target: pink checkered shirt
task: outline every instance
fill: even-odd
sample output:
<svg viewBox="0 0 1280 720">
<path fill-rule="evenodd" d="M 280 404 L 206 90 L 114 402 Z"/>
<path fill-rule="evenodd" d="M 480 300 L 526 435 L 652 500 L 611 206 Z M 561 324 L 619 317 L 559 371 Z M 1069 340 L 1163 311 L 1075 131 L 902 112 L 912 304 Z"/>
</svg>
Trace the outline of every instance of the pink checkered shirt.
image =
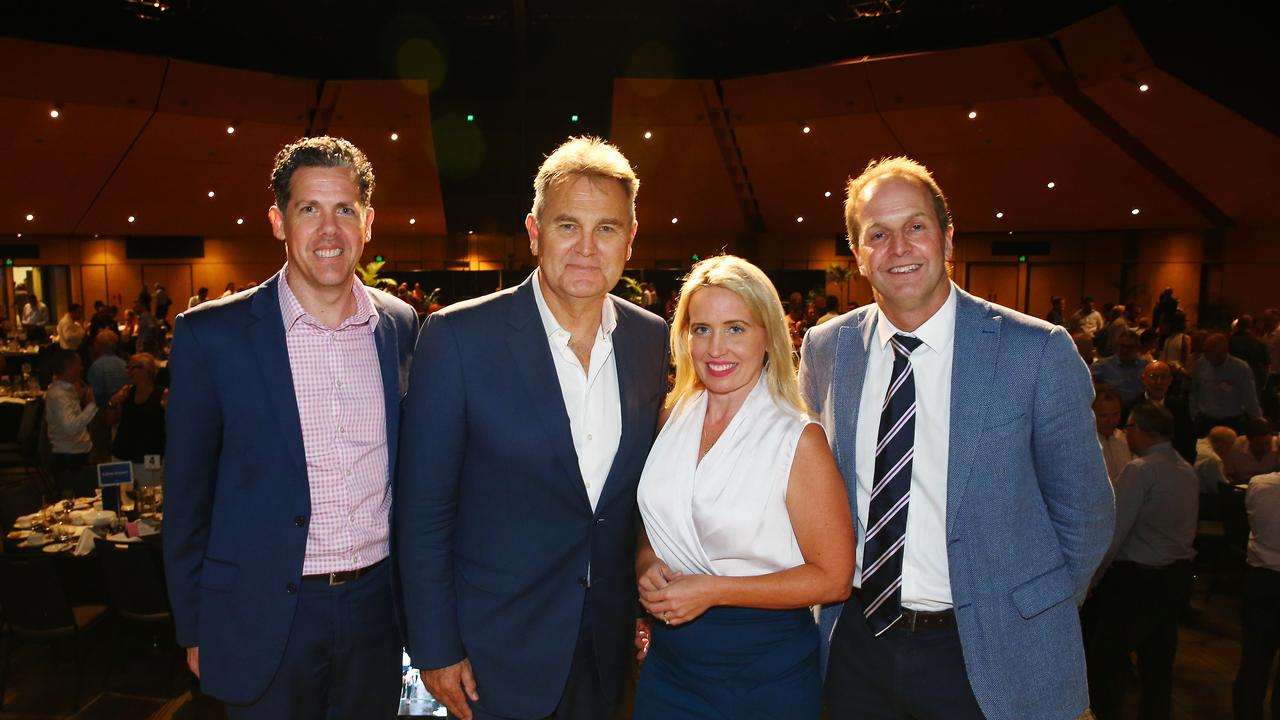
<svg viewBox="0 0 1280 720">
<path fill-rule="evenodd" d="M 311 512 L 302 574 L 319 574 L 359 569 L 388 556 L 388 523 L 391 504 L 384 393 L 378 356 L 373 333 L 380 319 L 361 283 L 353 277 L 352 288 L 357 310 L 335 329 L 328 329 L 305 310 L 287 284 L 288 264 L 284 266 L 278 293 L 302 431 L 310 493 Z"/>
</svg>

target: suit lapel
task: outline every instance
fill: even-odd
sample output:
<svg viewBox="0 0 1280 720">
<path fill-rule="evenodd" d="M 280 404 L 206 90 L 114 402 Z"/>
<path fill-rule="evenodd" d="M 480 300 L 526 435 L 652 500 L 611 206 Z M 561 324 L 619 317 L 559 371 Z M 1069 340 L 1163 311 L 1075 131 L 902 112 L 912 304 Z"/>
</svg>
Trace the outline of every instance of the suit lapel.
<svg viewBox="0 0 1280 720">
<path fill-rule="evenodd" d="M 628 466 L 627 459 L 630 455 L 630 448 L 644 431 L 640 426 L 640 399 L 643 393 L 636 361 L 638 347 L 636 341 L 635 333 L 630 332 L 631 322 L 629 315 L 618 308 L 613 296 L 608 295 L 605 302 L 615 302 L 617 324 L 611 338 L 617 373 L 621 420 L 621 434 L 617 450 L 596 508 L 604 507 L 606 499 L 621 488 L 623 482 L 619 476 L 621 469 Z M 649 438 L 653 429 L 649 428 Z"/>
<path fill-rule="evenodd" d="M 512 297 L 512 308 L 507 320 L 512 330 L 507 337 L 508 348 L 512 354 L 512 364 L 517 370 L 528 394 L 539 430 L 546 435 L 569 480 L 584 503 L 589 504 L 571 434 L 569 421 L 546 333 L 539 314 L 531 283 L 536 281 L 533 275 L 518 287 Z"/>
<path fill-rule="evenodd" d="M 833 379 L 833 421 L 835 428 L 835 447 L 837 463 L 844 478 L 850 501 L 856 512 L 856 439 L 861 395 L 864 384 L 868 360 L 868 354 L 875 324 L 870 313 L 858 314 L 849 324 L 839 328 Z"/>
<path fill-rule="evenodd" d="M 366 291 L 379 316 L 374 333 L 374 338 L 380 366 L 386 415 L 386 433 L 388 453 L 388 468 L 393 467 L 397 457 L 398 437 L 399 405 L 402 390 L 400 385 L 399 340 L 392 318 L 386 313 L 380 298 L 376 292 Z"/>
<path fill-rule="evenodd" d="M 1001 329 L 1000 317 L 991 312 L 989 306 L 957 288 L 956 317 L 952 368 L 947 500 L 947 533 L 956 527 L 955 520 L 969 482 L 974 458 L 977 451 L 987 410 L 993 397 L 997 355 Z"/>
<path fill-rule="evenodd" d="M 301 427 L 278 296 L 278 283 L 284 280 L 278 273 L 262 285 L 252 298 L 248 333 L 249 345 L 261 371 L 267 409 L 275 415 L 281 430 L 280 438 L 305 480 L 306 468 Z"/>
</svg>

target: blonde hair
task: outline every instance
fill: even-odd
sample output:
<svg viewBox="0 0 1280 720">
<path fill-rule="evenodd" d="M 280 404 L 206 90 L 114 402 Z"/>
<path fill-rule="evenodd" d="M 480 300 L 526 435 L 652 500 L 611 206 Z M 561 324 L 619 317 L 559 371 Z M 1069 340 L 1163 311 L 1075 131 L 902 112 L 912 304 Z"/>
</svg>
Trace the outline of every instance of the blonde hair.
<svg viewBox="0 0 1280 720">
<path fill-rule="evenodd" d="M 571 138 L 556 149 L 544 160 L 534 180 L 535 194 L 531 212 L 535 220 L 539 221 L 547 193 L 556 186 L 580 176 L 591 176 L 616 180 L 620 183 L 628 199 L 631 222 L 635 221 L 635 198 L 638 192 L 639 181 L 629 162 L 617 147 L 597 137 L 582 136 Z"/>
<path fill-rule="evenodd" d="M 857 219 L 857 212 L 859 205 L 859 195 L 872 182 L 883 177 L 894 176 L 917 182 L 930 194 L 939 230 L 945 232 L 952 224 L 945 197 L 931 174 L 925 166 L 916 161 L 904 156 L 872 160 L 859 176 L 850 180 L 847 186 L 844 213 L 850 248 L 856 248 L 859 243 L 861 229 Z"/>
<path fill-rule="evenodd" d="M 665 402 L 669 409 L 703 388 L 695 370 L 689 347 L 689 304 L 692 296 L 702 288 L 717 287 L 729 290 L 741 298 L 767 335 L 765 371 L 771 396 L 807 416 L 808 408 L 801 395 L 796 374 L 795 353 L 781 301 L 773 284 L 759 268 L 744 259 L 729 254 L 705 259 L 694 266 L 682 285 L 671 333 L 672 357 L 676 366 L 675 383 Z"/>
</svg>

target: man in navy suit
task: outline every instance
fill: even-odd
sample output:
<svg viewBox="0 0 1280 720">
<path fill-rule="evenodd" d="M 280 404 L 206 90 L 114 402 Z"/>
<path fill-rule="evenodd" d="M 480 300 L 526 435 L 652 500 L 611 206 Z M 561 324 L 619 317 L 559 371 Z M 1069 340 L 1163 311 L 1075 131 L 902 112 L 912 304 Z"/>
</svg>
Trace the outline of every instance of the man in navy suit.
<svg viewBox="0 0 1280 720">
<path fill-rule="evenodd" d="M 953 229 L 942 192 L 924 167 L 905 157 L 875 162 L 847 188 L 846 221 L 860 270 L 872 284 L 876 302 L 810 330 L 802 350 L 801 381 L 807 400 L 827 430 L 857 519 L 858 550 L 854 593 L 844 605 L 823 609 L 822 624 L 830 645 L 826 688 L 830 718 L 990 718 L 994 720 L 1078 717 L 1089 705 L 1077 607 L 1110 540 L 1114 521 L 1113 497 L 1094 428 L 1090 377 L 1066 330 L 970 296 L 948 279 Z"/>
<path fill-rule="evenodd" d="M 621 692 L 636 629 L 636 585 L 633 571 L 637 483 L 653 438 L 667 374 L 665 321 L 608 293 L 619 280 L 637 229 L 633 204 L 639 181 L 619 150 L 596 138 L 573 138 L 550 155 L 539 171 L 526 227 L 539 267 L 522 285 L 433 313 L 419 337 L 403 421 L 396 508 L 396 530 L 412 661 L 422 672 L 428 690 L 458 718 L 611 718 Z"/>
<path fill-rule="evenodd" d="M 392 563 L 388 561 L 392 470 L 397 451 L 399 409 L 417 330 L 416 316 L 408 304 L 356 281 L 354 270 L 372 230 L 374 173 L 363 153 L 345 140 L 321 137 L 302 140 L 281 150 L 271 178 L 276 200 L 268 213 L 275 237 L 285 243 L 287 262 L 281 271 L 253 290 L 203 304 L 176 318 L 170 363 L 171 385 L 167 409 L 164 556 L 178 643 L 188 648 L 188 664 L 206 693 L 225 701 L 230 718 L 361 718 L 393 716 L 397 710 L 402 645 L 395 610 Z"/>
</svg>

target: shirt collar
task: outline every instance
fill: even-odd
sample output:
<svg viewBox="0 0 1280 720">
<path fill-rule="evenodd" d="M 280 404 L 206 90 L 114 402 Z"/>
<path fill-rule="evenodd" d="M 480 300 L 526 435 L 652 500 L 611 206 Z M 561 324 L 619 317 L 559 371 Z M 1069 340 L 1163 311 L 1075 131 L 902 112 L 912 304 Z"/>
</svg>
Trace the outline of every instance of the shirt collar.
<svg viewBox="0 0 1280 720">
<path fill-rule="evenodd" d="M 1139 454 L 1144 457 L 1154 453 L 1167 451 L 1172 452 L 1171 443 L 1168 441 L 1163 441 L 1151 445 Z"/>
<path fill-rule="evenodd" d="M 285 330 L 287 334 L 299 320 L 304 320 L 312 325 L 321 325 L 312 315 L 305 310 L 288 284 L 289 264 L 286 262 L 281 271 L 278 286 L 278 298 Z M 366 324 L 371 332 L 376 328 L 379 316 L 361 282 L 353 275 L 351 281 L 351 289 L 356 305 L 354 313 L 340 323 L 337 329 Z"/>
<path fill-rule="evenodd" d="M 882 352 L 894 335 L 900 333 L 918 338 L 926 346 L 936 353 L 941 353 L 951 348 L 954 340 L 956 309 L 956 291 L 954 283 L 950 283 L 949 294 L 943 305 L 927 320 L 913 332 L 907 332 L 897 329 L 876 304 L 876 311 L 879 317 L 876 328 L 877 336 Z"/>
<path fill-rule="evenodd" d="M 540 268 L 536 268 L 533 273 L 531 278 L 536 304 L 547 336 L 551 337 L 558 333 L 570 334 L 559 323 L 547 304 L 540 286 Z M 607 296 L 602 299 L 602 304 L 600 334 L 608 338 L 617 326 L 616 311 L 611 300 Z"/>
</svg>

